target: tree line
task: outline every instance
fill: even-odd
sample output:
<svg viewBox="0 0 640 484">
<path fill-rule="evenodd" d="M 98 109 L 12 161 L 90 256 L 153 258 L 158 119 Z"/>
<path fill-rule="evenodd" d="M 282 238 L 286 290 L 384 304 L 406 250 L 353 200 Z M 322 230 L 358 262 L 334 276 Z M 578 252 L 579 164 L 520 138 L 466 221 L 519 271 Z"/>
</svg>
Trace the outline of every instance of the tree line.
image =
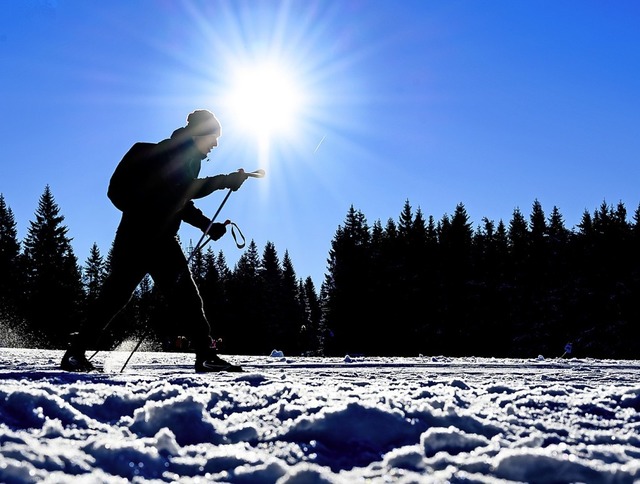
<svg viewBox="0 0 640 484">
<path fill-rule="evenodd" d="M 64 217 L 50 189 L 46 186 L 23 242 L 18 242 L 15 216 L 0 193 L 0 331 L 0 346 L 28 346 L 60 349 L 65 347 L 69 336 L 91 312 L 110 267 L 111 248 L 105 257 L 94 243 L 84 264 L 80 266 L 73 250 Z M 289 354 L 320 353 L 320 304 L 312 278 L 298 279 L 287 251 L 280 260 L 274 244 L 268 241 L 261 255 L 253 239 L 233 269 L 229 269 L 222 251 L 215 254 L 210 246 L 205 252 L 197 251 L 191 259 L 191 271 L 201 293 L 207 315 L 214 329 L 214 337 L 221 339 L 223 351 L 241 354 L 264 354 L 276 349 Z M 171 321 L 168 327 L 176 328 L 172 334 L 157 334 L 147 330 L 163 326 L 160 321 L 168 315 L 166 298 L 155 289 L 151 279 L 148 275 L 136 289 L 129 304 L 111 323 L 102 347 L 112 347 L 130 336 L 139 337 L 144 334 L 156 344 L 158 349 L 186 349 L 181 338 L 181 321 Z M 185 250 L 189 255 L 194 248 L 186 246 Z"/>
<path fill-rule="evenodd" d="M 428 355 L 513 357 L 560 356 L 566 343 L 572 342 L 575 355 L 608 358 L 638 358 L 632 326 L 639 321 L 640 257 L 640 205 L 630 221 L 622 201 L 613 207 L 604 202 L 592 213 L 585 211 L 577 228 L 567 229 L 557 206 L 547 216 L 536 199 L 528 218 L 516 207 L 508 223 L 483 218 L 481 224 L 474 228 L 462 202 L 438 220 L 412 208 L 407 199 L 397 220 L 376 221 L 370 226 L 362 212 L 351 206 L 331 242 L 325 278 L 318 293 L 311 278 L 298 278 L 287 251 L 281 259 L 274 244 L 267 241 L 261 254 L 253 239 L 232 269 L 228 266 L 222 251 L 215 253 L 211 247 L 192 255 L 191 271 L 201 293 L 207 313 L 224 352 L 236 354 L 267 354 L 275 348 L 289 355 L 307 354 L 341 356 L 348 354 L 409 356 Z M 0 193 L 0 316 L 3 344 L 63 349 L 68 336 L 91 310 L 109 268 L 110 251 L 104 257 L 95 243 L 82 267 L 78 263 L 59 208 L 48 185 L 42 195 L 24 241 L 18 242 L 14 215 Z M 130 303 L 111 325 L 108 344 L 113 345 L 131 335 L 139 336 L 168 314 L 166 302 L 147 277 L 137 288 Z M 173 334 L 152 335 L 159 349 L 183 349 L 179 320 L 167 326 L 176 328 Z M 185 247 L 188 256 L 194 248 Z"/>
<path fill-rule="evenodd" d="M 390 218 L 384 227 L 378 220 L 370 227 L 361 211 L 351 208 L 332 242 L 326 279 L 323 285 L 323 318 L 332 330 L 331 351 L 337 354 L 347 351 L 367 354 L 479 356 L 512 357 L 561 356 L 567 343 L 572 343 L 573 355 L 606 358 L 639 358 L 640 351 L 634 337 L 640 313 L 640 205 L 629 222 L 623 202 L 611 207 L 605 201 L 592 213 L 585 210 L 576 229 L 568 230 L 557 206 L 546 216 L 539 201 L 535 200 L 528 218 L 516 207 L 508 224 L 486 218 L 474 230 L 464 204 L 458 204 L 452 215 L 445 214 L 437 223 L 431 215 L 426 220 L 420 208 L 415 213 L 407 200 L 397 222 Z"/>
</svg>

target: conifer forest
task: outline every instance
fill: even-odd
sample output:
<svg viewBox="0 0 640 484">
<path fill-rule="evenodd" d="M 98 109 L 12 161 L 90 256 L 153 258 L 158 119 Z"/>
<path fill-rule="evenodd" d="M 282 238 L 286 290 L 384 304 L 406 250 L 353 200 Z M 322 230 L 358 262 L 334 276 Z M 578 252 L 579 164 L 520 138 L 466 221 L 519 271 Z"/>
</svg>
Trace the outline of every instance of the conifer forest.
<svg viewBox="0 0 640 484">
<path fill-rule="evenodd" d="M 527 215 L 516 207 L 508 221 L 483 219 L 474 226 L 462 202 L 442 217 L 426 216 L 406 200 L 397 218 L 369 223 L 362 211 L 349 206 L 343 223 L 337 227 L 326 262 L 326 273 L 319 289 L 309 277 L 299 277 L 286 249 L 281 256 L 273 243 L 267 242 L 261 252 L 252 239 L 234 267 L 229 267 L 222 252 L 215 253 L 211 246 L 192 255 L 191 268 L 216 337 L 221 338 L 223 354 L 267 355 L 276 348 L 288 356 L 305 355 L 435 356 L 558 357 L 571 342 L 574 357 L 640 359 L 640 348 L 634 337 L 640 318 L 640 205 L 630 216 L 623 202 L 611 206 L 604 201 L 591 212 L 586 210 L 577 226 L 568 229 L 557 206 L 547 213 L 536 199 Z M 110 250 L 104 253 L 94 244 L 86 261 L 80 262 L 75 256 L 61 210 L 47 185 L 23 241 L 17 240 L 17 226 L 9 202 L 0 193 L 0 322 L 2 346 L 18 345 L 54 349 L 64 349 L 69 336 L 90 312 L 109 268 Z M 129 304 L 110 325 L 107 347 L 114 347 L 126 338 L 145 335 L 162 349 L 172 351 L 188 348 L 180 337 L 180 321 L 171 321 L 172 335 L 147 330 L 160 327 L 170 300 L 154 289 L 153 281 L 147 276 L 138 287 Z M 184 247 L 187 257 L 193 247 Z"/>
</svg>

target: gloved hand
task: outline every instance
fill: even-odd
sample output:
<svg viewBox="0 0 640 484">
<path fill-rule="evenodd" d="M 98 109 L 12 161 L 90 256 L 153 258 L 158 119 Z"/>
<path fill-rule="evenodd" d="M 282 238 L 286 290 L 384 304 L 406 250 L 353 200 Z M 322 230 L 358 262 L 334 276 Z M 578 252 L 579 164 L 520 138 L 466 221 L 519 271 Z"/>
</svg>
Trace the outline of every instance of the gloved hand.
<svg viewBox="0 0 640 484">
<path fill-rule="evenodd" d="M 220 239 L 226 232 L 226 225 L 222 223 L 213 223 L 210 228 L 208 234 L 211 238 L 212 240 L 216 241 Z"/>
<path fill-rule="evenodd" d="M 242 184 L 249 176 L 243 171 L 238 171 L 227 174 L 224 181 L 225 187 L 230 189 L 234 191 L 238 190 Z"/>
</svg>

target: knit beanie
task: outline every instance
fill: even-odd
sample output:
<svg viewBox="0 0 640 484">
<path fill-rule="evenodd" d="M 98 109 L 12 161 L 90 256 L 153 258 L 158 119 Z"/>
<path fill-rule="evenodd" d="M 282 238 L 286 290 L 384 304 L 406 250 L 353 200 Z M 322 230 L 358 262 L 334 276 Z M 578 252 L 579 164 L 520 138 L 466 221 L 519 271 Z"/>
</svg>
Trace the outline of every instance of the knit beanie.
<svg viewBox="0 0 640 484">
<path fill-rule="evenodd" d="M 196 110 L 187 115 L 187 124 L 186 128 L 192 136 L 202 136 L 215 134 L 215 135 L 220 136 L 221 132 L 221 126 L 214 114 L 207 110 Z"/>
</svg>

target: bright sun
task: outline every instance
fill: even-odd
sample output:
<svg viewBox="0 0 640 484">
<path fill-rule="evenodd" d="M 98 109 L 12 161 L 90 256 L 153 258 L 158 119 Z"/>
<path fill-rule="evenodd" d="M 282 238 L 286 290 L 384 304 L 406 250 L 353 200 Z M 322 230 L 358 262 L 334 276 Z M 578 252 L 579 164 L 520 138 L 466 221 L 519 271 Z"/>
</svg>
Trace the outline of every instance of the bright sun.
<svg viewBox="0 0 640 484">
<path fill-rule="evenodd" d="M 238 126 L 266 142 L 275 136 L 290 136 L 295 128 L 296 122 L 301 112 L 304 99 L 297 82 L 292 73 L 284 66 L 274 62 L 264 62 L 251 65 L 237 66 L 231 76 L 231 91 L 227 100 L 231 112 Z"/>
</svg>

